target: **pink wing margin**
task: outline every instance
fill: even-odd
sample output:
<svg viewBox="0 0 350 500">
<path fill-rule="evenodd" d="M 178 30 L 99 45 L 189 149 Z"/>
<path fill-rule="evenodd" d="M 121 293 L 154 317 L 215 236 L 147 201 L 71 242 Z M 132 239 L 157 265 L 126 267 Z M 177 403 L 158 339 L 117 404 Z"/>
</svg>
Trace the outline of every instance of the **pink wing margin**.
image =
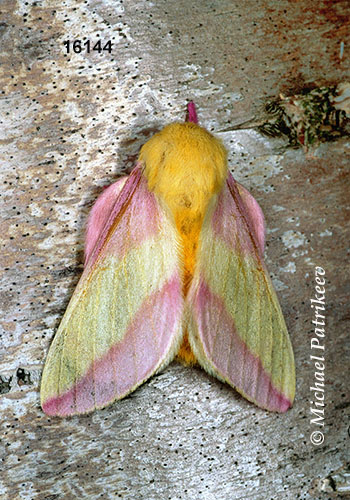
<svg viewBox="0 0 350 500">
<path fill-rule="evenodd" d="M 128 178 L 126 175 L 107 187 L 105 187 L 103 193 L 98 198 L 93 206 L 89 215 L 85 238 L 85 265 L 86 265 L 93 251 L 97 241 L 106 223 L 107 223 L 112 212 L 117 198 Z"/>
<path fill-rule="evenodd" d="M 190 314 L 189 339 L 194 352 L 202 366 L 209 372 L 233 386 L 245 397 L 259 406 L 272 411 L 284 412 L 293 404 L 295 379 L 293 354 L 287 330 L 277 298 L 263 261 L 264 237 L 264 219 L 261 209 L 253 197 L 229 175 L 225 185 L 203 224 L 194 277 L 188 296 Z"/>
<path fill-rule="evenodd" d="M 104 406 L 128 394 L 173 358 L 182 336 L 182 324 L 183 306 L 181 269 L 178 260 L 175 230 L 168 216 L 155 197 L 148 189 L 141 167 L 137 165 L 120 190 L 120 185 L 112 185 L 103 193 L 93 209 L 88 228 L 89 238 L 86 255 L 87 264 L 51 346 L 42 378 L 42 407 L 46 414 L 64 416 L 85 413 Z M 117 333 L 118 341 L 112 340 L 114 330 L 120 328 L 118 320 L 114 320 L 115 310 L 133 300 L 133 292 L 141 297 L 139 306 L 123 329 Z M 85 356 L 83 376 L 75 376 L 83 371 L 79 366 L 81 356 Z M 122 274 L 123 266 L 131 270 L 133 277 Z M 102 344 L 107 347 L 98 356 L 94 354 Z M 109 262 L 110 256 L 117 263 L 112 266 Z M 86 343 L 93 347 L 86 352 Z M 114 294 L 117 286 L 119 297 Z M 118 278 L 123 281 L 118 287 Z M 106 271 L 111 273 L 105 278 Z"/>
</svg>

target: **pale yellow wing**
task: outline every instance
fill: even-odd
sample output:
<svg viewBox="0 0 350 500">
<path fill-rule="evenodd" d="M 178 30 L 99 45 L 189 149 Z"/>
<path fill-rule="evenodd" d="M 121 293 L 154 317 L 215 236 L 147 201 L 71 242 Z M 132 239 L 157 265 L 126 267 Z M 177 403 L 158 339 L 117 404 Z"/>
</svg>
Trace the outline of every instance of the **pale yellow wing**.
<svg viewBox="0 0 350 500">
<path fill-rule="evenodd" d="M 242 395 L 262 408 L 281 412 L 285 411 L 292 405 L 295 391 L 295 373 L 293 351 L 281 309 L 262 257 L 263 236 L 261 232 L 261 221 L 257 219 L 263 215 L 253 203 L 244 202 L 233 178 L 229 175 L 227 182 L 219 195 L 213 202 L 206 216 L 201 233 L 195 272 L 188 298 L 189 320 L 189 340 L 196 356 L 202 366 L 208 371 L 236 388 Z"/>
<path fill-rule="evenodd" d="M 49 351 L 42 378 L 41 391 L 42 407 L 47 414 L 65 416 L 86 412 L 105 406 L 116 399 L 120 399 L 132 391 L 174 356 L 182 335 L 182 318 L 183 306 L 181 273 L 177 249 L 176 232 L 170 219 L 148 188 L 139 166 L 131 174 L 116 201 L 110 217 L 100 235 L 66 311 Z"/>
</svg>

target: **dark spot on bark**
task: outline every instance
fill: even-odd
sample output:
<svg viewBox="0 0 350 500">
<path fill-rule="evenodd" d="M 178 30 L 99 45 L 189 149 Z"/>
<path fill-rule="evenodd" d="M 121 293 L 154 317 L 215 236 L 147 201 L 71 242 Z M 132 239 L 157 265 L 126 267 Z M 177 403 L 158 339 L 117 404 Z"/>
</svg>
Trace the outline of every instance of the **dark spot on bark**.
<svg viewBox="0 0 350 500">
<path fill-rule="evenodd" d="M 0 394 L 5 394 L 11 391 L 11 385 L 12 377 L 6 378 L 4 376 L 0 376 Z"/>
<path fill-rule="evenodd" d="M 31 381 L 30 372 L 22 368 L 18 368 L 17 373 L 16 371 L 17 382 L 19 386 L 26 385 L 31 385 L 34 383 Z"/>
</svg>

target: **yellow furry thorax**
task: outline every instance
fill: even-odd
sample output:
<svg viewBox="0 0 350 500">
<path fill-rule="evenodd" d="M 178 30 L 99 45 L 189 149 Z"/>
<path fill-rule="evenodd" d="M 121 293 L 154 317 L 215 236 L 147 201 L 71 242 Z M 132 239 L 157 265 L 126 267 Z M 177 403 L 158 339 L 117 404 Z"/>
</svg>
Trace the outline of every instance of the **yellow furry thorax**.
<svg viewBox="0 0 350 500">
<path fill-rule="evenodd" d="M 145 164 L 145 175 L 148 180 L 149 189 L 165 200 L 171 209 L 177 211 L 183 208 L 197 211 L 201 211 L 207 204 L 209 198 L 220 190 L 227 176 L 227 153 L 222 143 L 205 129 L 191 122 L 174 123 L 167 126 L 153 136 L 141 149 L 139 160 Z"/>
<path fill-rule="evenodd" d="M 180 236 L 183 249 L 184 275 L 184 296 L 187 293 L 193 274 L 200 231 L 209 201 L 214 195 L 220 191 L 227 177 L 227 153 L 221 141 L 197 124 L 190 122 L 176 123 L 168 125 L 150 139 L 141 149 L 139 159 L 144 165 L 144 173 L 147 179 L 149 189 L 166 202 L 172 213 Z M 184 341 L 180 349 L 178 356 L 187 363 L 194 363 L 195 359 L 185 335 Z"/>
<path fill-rule="evenodd" d="M 202 223 L 210 198 L 221 190 L 227 176 L 227 153 L 222 143 L 203 128 L 192 122 L 170 124 L 150 139 L 141 149 L 139 160 L 144 164 L 144 173 L 148 181 L 148 188 L 165 201 L 172 213 L 178 230 L 181 236 L 184 249 L 185 279 L 185 292 L 193 270 L 195 261 L 195 252 Z"/>
</svg>

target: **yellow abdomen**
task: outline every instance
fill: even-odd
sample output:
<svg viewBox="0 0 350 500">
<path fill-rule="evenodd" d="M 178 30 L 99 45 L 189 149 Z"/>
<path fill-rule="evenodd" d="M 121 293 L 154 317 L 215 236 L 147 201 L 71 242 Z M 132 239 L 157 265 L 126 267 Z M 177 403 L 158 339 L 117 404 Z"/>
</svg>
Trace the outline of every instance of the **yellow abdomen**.
<svg viewBox="0 0 350 500">
<path fill-rule="evenodd" d="M 204 129 L 193 123 L 187 122 L 182 124 L 176 123 L 166 126 L 163 130 L 156 134 L 142 147 L 139 160 L 145 163 L 145 174 L 148 180 L 148 187 L 164 200 L 171 210 L 180 236 L 183 249 L 184 277 L 184 297 L 187 293 L 193 276 L 195 264 L 199 235 L 208 203 L 212 196 L 220 190 L 227 176 L 226 150 L 221 142 Z M 188 364 L 192 364 L 196 362 L 188 341 L 187 332 L 177 356 L 181 360 Z"/>
</svg>

